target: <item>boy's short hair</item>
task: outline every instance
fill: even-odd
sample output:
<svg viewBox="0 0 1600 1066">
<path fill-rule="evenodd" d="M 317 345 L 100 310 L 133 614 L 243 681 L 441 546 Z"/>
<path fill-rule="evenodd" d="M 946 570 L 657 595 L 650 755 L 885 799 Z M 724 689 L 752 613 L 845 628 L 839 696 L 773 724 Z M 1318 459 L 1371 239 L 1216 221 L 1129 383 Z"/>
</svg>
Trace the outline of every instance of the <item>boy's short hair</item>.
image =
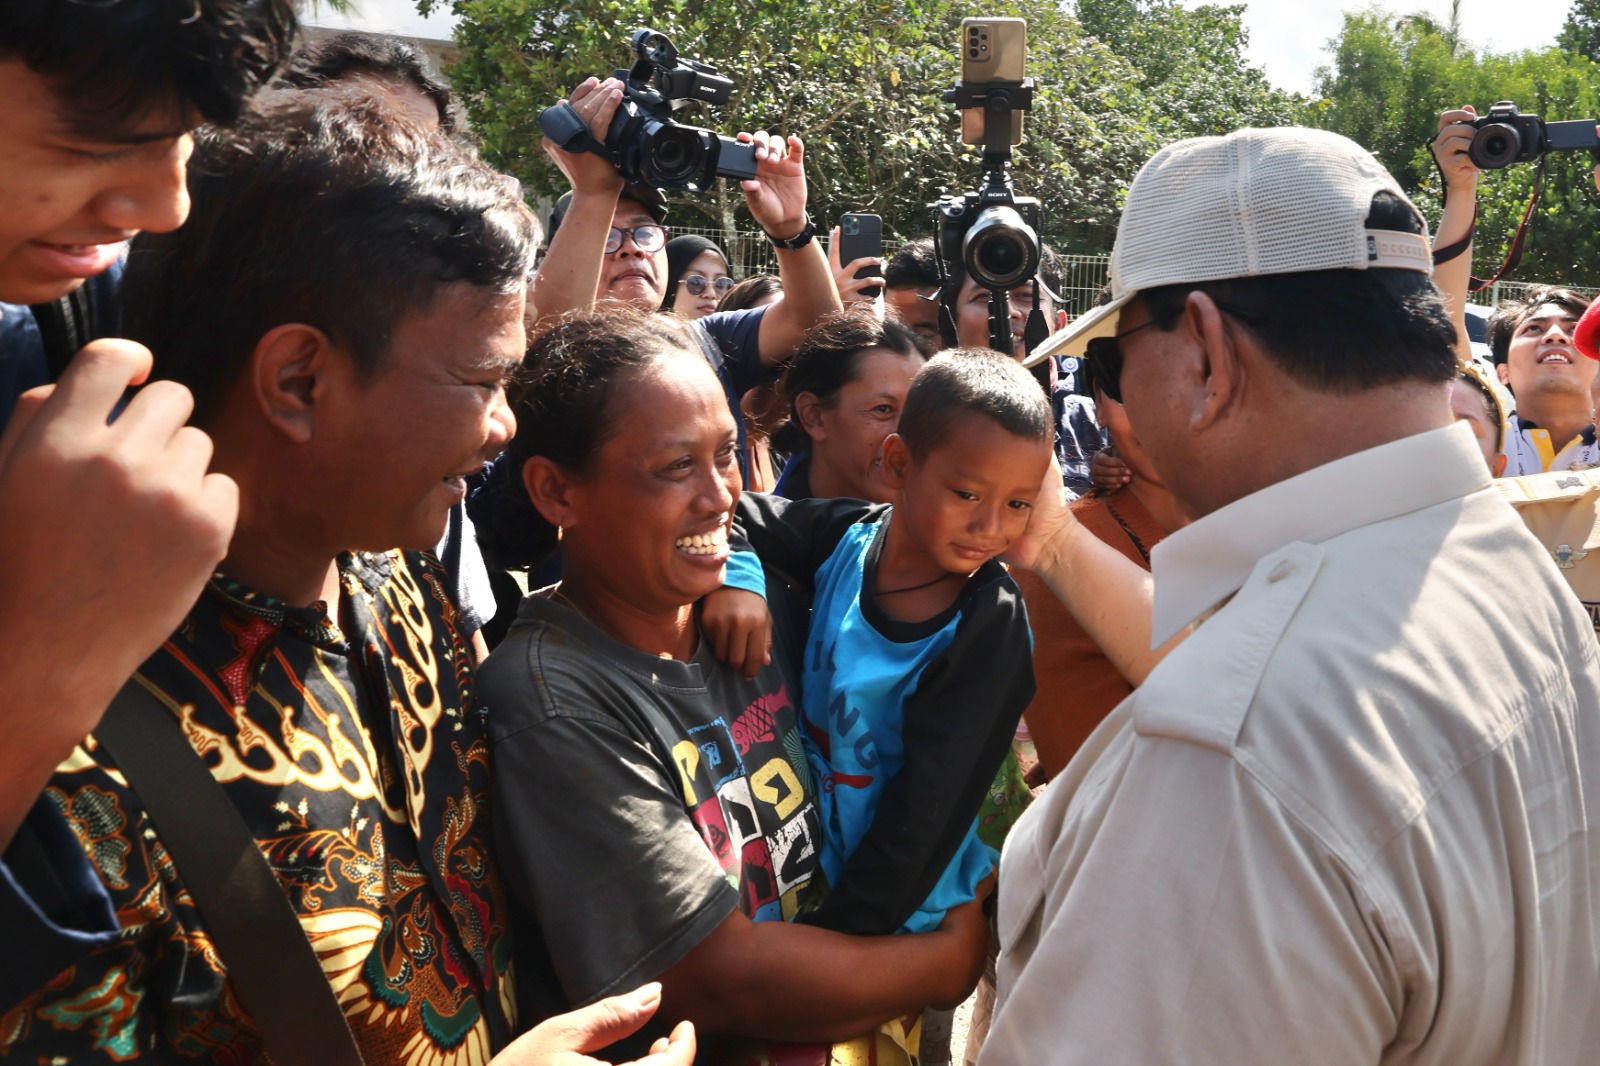
<svg viewBox="0 0 1600 1066">
<path fill-rule="evenodd" d="M 264 333 L 287 322 L 304 322 L 321 330 L 346 350 L 362 375 L 379 372 L 395 328 L 407 314 L 426 310 L 441 287 L 462 282 L 499 294 L 524 288 L 536 237 L 536 223 L 514 180 L 494 172 L 451 138 L 396 115 L 365 94 L 332 86 L 313 93 L 287 90 L 271 93 L 233 130 L 207 129 L 199 138 L 188 171 L 192 210 L 187 224 L 168 234 L 142 234 L 133 244 L 124 281 L 127 335 L 153 350 L 156 376 L 177 380 L 195 393 L 197 418 L 205 419 L 238 377 Z"/>
<path fill-rule="evenodd" d="M 0 60 L 19 60 L 48 83 L 64 105 L 64 119 L 77 131 L 92 134 L 118 129 L 156 107 L 174 104 L 213 123 L 230 124 L 237 121 L 247 99 L 274 74 L 290 52 L 297 29 L 293 0 L 129 0 L 108 4 L 75 3 L 64 0 L 4 0 L 0 5 Z"/>
<path fill-rule="evenodd" d="M 1049 403 L 1037 380 L 1011 356 L 980 348 L 959 348 L 940 354 L 917 372 L 899 418 L 897 432 L 915 458 L 922 459 L 944 443 L 960 416 L 968 413 L 985 415 L 1013 435 L 1049 443 L 1054 437 Z"/>
</svg>

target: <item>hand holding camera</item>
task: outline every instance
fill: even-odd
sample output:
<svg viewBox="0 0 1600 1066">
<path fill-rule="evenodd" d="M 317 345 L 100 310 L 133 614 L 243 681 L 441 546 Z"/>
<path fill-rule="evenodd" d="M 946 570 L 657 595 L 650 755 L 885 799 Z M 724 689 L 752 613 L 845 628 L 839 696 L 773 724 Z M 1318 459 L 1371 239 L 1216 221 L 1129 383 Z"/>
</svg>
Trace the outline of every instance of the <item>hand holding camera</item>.
<svg viewBox="0 0 1600 1066">
<path fill-rule="evenodd" d="M 571 185 L 575 197 L 590 193 L 615 195 L 623 186 L 623 179 L 613 164 L 604 156 L 588 151 L 570 151 L 560 146 L 547 134 L 542 141 L 544 151 L 558 167 Z M 557 106 L 567 105 L 588 130 L 595 141 L 601 140 L 610 126 L 622 101 L 624 92 L 622 83 L 614 78 L 602 80 L 591 77 L 575 88 L 570 98 L 559 101 Z"/>
</svg>

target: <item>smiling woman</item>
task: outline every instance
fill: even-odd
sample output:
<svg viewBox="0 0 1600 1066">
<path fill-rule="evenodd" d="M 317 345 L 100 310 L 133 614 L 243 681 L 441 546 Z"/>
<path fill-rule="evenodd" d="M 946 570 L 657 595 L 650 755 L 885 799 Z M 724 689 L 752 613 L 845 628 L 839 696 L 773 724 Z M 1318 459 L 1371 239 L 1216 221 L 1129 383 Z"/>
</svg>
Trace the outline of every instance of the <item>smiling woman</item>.
<svg viewBox="0 0 1600 1066">
<path fill-rule="evenodd" d="M 569 320 L 536 340 L 528 355 L 528 381 L 514 404 L 520 428 L 509 452 L 513 483 L 531 506 L 518 549 L 497 543 L 499 556 L 531 563 L 559 541 L 565 563 L 562 583 L 525 599 L 516 624 L 485 665 L 479 678 L 495 748 L 497 852 L 514 910 L 521 1021 L 527 1024 L 652 978 L 664 984 L 659 1029 L 688 1017 L 712 1042 L 738 1037 L 817 1042 L 816 1051 L 930 1002 L 959 1001 L 971 987 L 984 944 L 983 921 L 974 904 L 931 935 L 857 938 L 785 921 L 815 902 L 820 828 L 814 789 L 797 732 L 794 685 L 780 670 L 782 647 L 752 680 L 718 662 L 697 627 L 694 602 L 723 583 L 731 521 L 740 494 L 735 431 L 719 382 L 687 328 L 672 316 L 613 309 Z"/>
</svg>

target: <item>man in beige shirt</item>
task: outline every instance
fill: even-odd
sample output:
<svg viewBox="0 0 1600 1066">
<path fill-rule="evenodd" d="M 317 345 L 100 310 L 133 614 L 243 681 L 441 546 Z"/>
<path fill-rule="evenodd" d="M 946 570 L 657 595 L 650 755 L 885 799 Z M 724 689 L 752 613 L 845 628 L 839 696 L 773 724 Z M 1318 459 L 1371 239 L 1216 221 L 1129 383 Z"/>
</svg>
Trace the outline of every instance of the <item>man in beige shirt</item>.
<svg viewBox="0 0 1600 1066">
<path fill-rule="evenodd" d="M 1133 427 L 1190 524 L 1154 549 L 1154 643 L 1195 628 L 1112 714 L 1012 833 L 1002 862 L 1000 1000 L 982 1063 L 1592 1063 L 1600 1043 L 1600 830 L 1586 820 L 1600 802 L 1600 658 L 1588 617 L 1491 482 L 1469 430 L 1450 423 L 1454 331 L 1431 286 L 1425 224 L 1378 162 L 1344 137 L 1280 128 L 1181 142 L 1158 153 L 1132 185 L 1112 261 L 1113 303 L 1081 319 L 1047 350 L 1083 351 L 1122 395 Z M 1058 562 L 1046 548 L 1035 564 L 1048 579 Z"/>
</svg>

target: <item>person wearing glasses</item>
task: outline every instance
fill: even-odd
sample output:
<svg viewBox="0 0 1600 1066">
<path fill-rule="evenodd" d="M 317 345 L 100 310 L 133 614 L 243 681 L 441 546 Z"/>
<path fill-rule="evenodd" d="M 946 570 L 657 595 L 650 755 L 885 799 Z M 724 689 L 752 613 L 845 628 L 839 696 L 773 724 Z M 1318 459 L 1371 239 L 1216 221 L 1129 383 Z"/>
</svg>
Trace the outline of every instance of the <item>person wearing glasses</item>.
<svg viewBox="0 0 1600 1066">
<path fill-rule="evenodd" d="M 1591 813 L 1600 801 L 1600 655 L 1590 618 L 1496 489 L 1470 428 L 1455 424 L 1447 396 L 1457 373 L 1456 332 L 1433 281 L 1426 222 L 1372 153 L 1329 131 L 1284 127 L 1185 140 L 1162 148 L 1132 182 L 1111 259 L 1112 301 L 1079 318 L 1051 348 L 1089 356 L 1096 382 L 1118 403 L 1187 524 L 1153 551 L 1153 640 L 1195 627 L 1109 716 L 1013 830 L 1002 862 L 1000 996 L 982 1066 L 1041 1062 L 1428 1063 L 1515 1066 L 1589 1063 L 1599 1042 L 1600 830 Z M 1058 566 L 1064 512 L 1040 508 L 1037 551 L 1016 553 L 1060 593 L 1072 576 Z"/>
<path fill-rule="evenodd" d="M 739 137 L 756 145 L 757 177 L 740 183 L 751 215 L 774 245 L 784 296 L 769 306 L 738 312 L 709 314 L 695 320 L 691 327 L 721 380 L 737 428 L 739 468 L 746 484 L 751 482 L 746 425 L 739 399 L 751 389 L 776 379 L 777 367 L 794 355 L 810 326 L 842 307 L 829 265 L 806 211 L 807 193 L 801 140 L 757 132 Z M 665 205 L 656 190 L 625 184 L 609 160 L 591 152 L 566 152 L 546 139 L 543 146 L 572 185 L 546 255 L 529 291 L 535 332 L 553 325 L 563 315 L 604 300 L 619 301 L 652 313 L 670 298 Z M 623 94 L 621 81 L 589 79 L 575 89 L 568 102 L 589 125 L 595 140 L 602 140 Z"/>
<path fill-rule="evenodd" d="M 684 235 L 670 239 L 666 245 L 668 265 L 666 296 L 660 307 L 690 321 L 701 319 L 717 310 L 719 302 L 735 285 L 735 279 L 730 274 L 726 257 L 713 241 L 698 235 Z"/>
</svg>

